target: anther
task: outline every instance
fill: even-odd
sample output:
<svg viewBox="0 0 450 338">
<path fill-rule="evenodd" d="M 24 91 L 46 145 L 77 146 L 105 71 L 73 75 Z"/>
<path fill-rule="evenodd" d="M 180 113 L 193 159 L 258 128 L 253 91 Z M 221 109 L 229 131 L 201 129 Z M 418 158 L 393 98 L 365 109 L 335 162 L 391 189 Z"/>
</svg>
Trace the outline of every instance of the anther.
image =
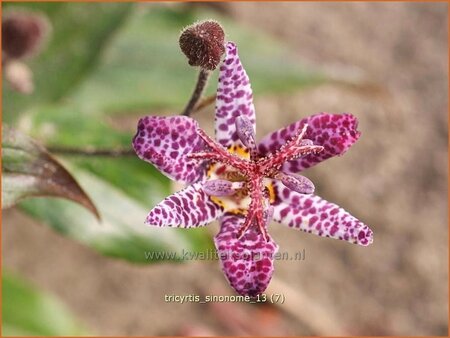
<svg viewBox="0 0 450 338">
<path fill-rule="evenodd" d="M 220 179 L 216 179 L 214 180 L 210 180 L 205 182 L 203 186 L 203 190 L 207 195 L 214 196 L 229 196 L 235 193 L 237 189 L 242 188 L 244 182 L 231 182 L 226 180 Z"/>
<path fill-rule="evenodd" d="M 236 131 L 239 138 L 244 145 L 246 147 L 251 151 L 256 149 L 255 135 L 255 131 L 254 130 L 253 125 L 250 120 L 246 117 L 241 115 L 237 117 L 235 121 Z"/>
<path fill-rule="evenodd" d="M 299 175 L 290 175 L 280 172 L 275 175 L 275 178 L 279 180 L 288 188 L 299 193 L 304 194 L 312 194 L 315 189 L 313 182 L 307 178 L 303 176 Z"/>
</svg>

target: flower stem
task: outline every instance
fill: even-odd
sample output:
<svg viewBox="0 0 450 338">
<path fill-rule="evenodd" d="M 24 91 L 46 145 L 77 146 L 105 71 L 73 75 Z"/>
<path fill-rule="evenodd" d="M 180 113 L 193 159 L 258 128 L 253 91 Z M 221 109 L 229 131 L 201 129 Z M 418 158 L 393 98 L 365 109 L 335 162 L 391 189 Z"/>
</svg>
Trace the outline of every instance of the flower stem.
<svg viewBox="0 0 450 338">
<path fill-rule="evenodd" d="M 47 149 L 50 153 L 55 154 L 61 155 L 80 156 L 94 156 L 111 157 L 134 156 L 136 155 L 134 150 L 130 148 L 108 149 L 83 148 L 57 147 L 48 147 Z"/>
<path fill-rule="evenodd" d="M 186 116 L 190 116 L 198 102 L 201 98 L 203 92 L 206 86 L 207 82 L 208 79 L 210 75 L 210 71 L 202 68 L 201 69 L 198 77 L 196 86 L 188 103 L 182 113 L 182 115 Z"/>
</svg>

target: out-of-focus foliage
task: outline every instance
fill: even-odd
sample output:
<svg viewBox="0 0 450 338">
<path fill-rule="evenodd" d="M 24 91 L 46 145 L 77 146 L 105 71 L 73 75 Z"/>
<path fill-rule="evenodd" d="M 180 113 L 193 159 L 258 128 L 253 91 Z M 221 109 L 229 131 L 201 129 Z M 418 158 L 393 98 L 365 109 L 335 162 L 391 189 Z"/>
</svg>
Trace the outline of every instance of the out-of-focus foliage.
<svg viewBox="0 0 450 338">
<path fill-rule="evenodd" d="M 32 11 L 37 11 L 47 15 L 52 27 L 51 39 L 46 47 L 38 57 L 30 61 L 29 65 L 34 74 L 35 84 L 35 90 L 32 95 L 24 96 L 10 90 L 7 86 L 3 86 L 3 120 L 9 121 L 18 117 L 25 109 L 49 102 L 54 102 L 63 98 L 77 85 L 81 83 L 89 73 L 93 69 L 98 65 L 99 56 L 114 33 L 121 25 L 131 10 L 131 4 L 120 4 L 112 3 L 108 4 L 92 3 L 87 5 L 64 3 L 47 3 L 22 3 L 18 4 L 2 3 L 5 11 L 25 9 Z"/>
<path fill-rule="evenodd" d="M 315 84 L 323 80 L 321 75 L 304 71 L 284 46 L 264 35 L 239 26 L 235 22 L 216 13 L 188 5 L 173 7 L 161 4 L 101 3 L 23 3 L 6 7 L 25 7 L 46 13 L 53 28 L 52 38 L 46 50 L 29 64 L 34 72 L 36 91 L 27 97 L 12 92 L 6 85 L 3 89 L 3 118 L 49 147 L 64 147 L 113 149 L 121 147 L 131 148 L 131 139 L 139 116 L 146 114 L 179 113 L 189 98 L 196 79 L 197 70 L 189 66 L 178 45 L 178 39 L 181 28 L 198 20 L 212 18 L 221 22 L 229 39 L 238 43 L 242 59 L 250 76 L 255 94 L 285 91 Z M 211 248 L 211 239 L 205 228 L 187 231 L 183 229 L 151 229 L 143 224 L 147 211 L 170 193 L 170 182 L 150 165 L 133 156 L 116 158 L 74 157 L 63 158 L 71 172 L 92 199 L 102 218 L 102 224 L 98 224 L 94 217 L 75 204 L 63 200 L 39 199 L 24 201 L 22 206 L 27 212 L 62 233 L 93 247 L 104 254 L 137 262 L 153 262 L 145 259 L 144 251 L 191 249 L 199 251 Z M 209 94 L 215 93 L 217 74 L 215 74 L 208 89 Z"/>
<path fill-rule="evenodd" d="M 315 72 L 307 72 L 282 44 L 264 35 L 239 26 L 234 22 L 212 11 L 194 10 L 187 6 L 175 8 L 153 5 L 111 4 L 64 4 L 44 4 L 20 4 L 47 12 L 54 28 L 53 37 L 48 49 L 30 64 L 35 73 L 37 91 L 27 99 L 14 94 L 7 89 L 4 94 L 14 95 L 4 104 L 7 119 L 28 106 L 38 103 L 56 102 L 64 98 L 64 106 L 96 114 L 121 113 L 159 109 L 174 109 L 180 111 L 189 98 L 196 76 L 196 69 L 188 66 L 185 57 L 179 49 L 178 38 L 181 28 L 198 20 L 212 18 L 221 22 L 229 39 L 236 42 L 240 48 L 240 55 L 252 80 L 252 84 L 255 94 L 290 90 L 324 81 L 323 77 Z M 216 78 L 212 78 L 208 93 L 214 93 Z"/>
<path fill-rule="evenodd" d="M 63 304 L 50 295 L 44 293 L 25 282 L 20 278 L 4 271 L 2 281 L 2 336 L 59 336 L 86 335 L 87 333 L 83 327 L 75 320 Z"/>
<path fill-rule="evenodd" d="M 97 176 L 84 170 L 71 166 L 71 171 L 79 181 L 83 182 L 87 193 L 95 202 L 102 219 L 101 224 L 89 213 L 72 203 L 62 200 L 39 199 L 24 201 L 22 205 L 30 214 L 45 221 L 56 230 L 66 235 L 90 246 L 107 255 L 125 259 L 138 263 L 150 263 L 156 260 L 172 259 L 168 257 L 154 257 L 152 261 L 146 257 L 146 252 L 151 251 L 174 253 L 179 253 L 183 250 L 191 251 L 204 249 L 208 244 L 202 236 L 198 237 L 200 230 L 188 231 L 181 229 L 159 228 L 152 228 L 144 225 L 142 217 L 149 211 L 144 206 L 123 192 Z"/>
<path fill-rule="evenodd" d="M 2 133 L 2 208 L 10 207 L 26 197 L 39 196 L 53 196 L 67 198 L 82 205 L 92 212 L 97 217 L 99 217 L 95 207 L 90 199 L 66 169 L 42 147 L 36 143 L 30 138 L 22 133 L 6 126 L 3 126 Z"/>
</svg>

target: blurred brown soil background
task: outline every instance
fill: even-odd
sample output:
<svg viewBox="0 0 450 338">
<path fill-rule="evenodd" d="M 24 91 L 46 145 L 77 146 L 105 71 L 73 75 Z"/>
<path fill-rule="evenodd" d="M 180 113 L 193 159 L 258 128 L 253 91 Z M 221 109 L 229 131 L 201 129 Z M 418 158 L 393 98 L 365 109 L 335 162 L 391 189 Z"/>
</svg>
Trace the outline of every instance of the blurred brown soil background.
<svg viewBox="0 0 450 338">
<path fill-rule="evenodd" d="M 246 26 L 262 30 L 289 44 L 301 63 L 357 79 L 367 85 L 354 86 L 332 83 L 286 95 L 256 98 L 258 137 L 310 114 L 322 111 L 335 112 L 350 112 L 358 117 L 362 137 L 344 157 L 331 160 L 305 172 L 315 182 L 317 194 L 342 206 L 370 226 L 374 232 L 374 243 L 366 248 L 294 231 L 276 223 L 271 224 L 270 231 L 282 251 L 294 252 L 305 249 L 305 261 L 276 261 L 276 273 L 267 293 L 284 293 L 286 304 L 278 305 L 168 303 L 164 301 L 164 294 L 233 294 L 222 274 L 217 261 L 200 261 L 184 264 L 163 264 L 151 266 L 136 266 L 103 257 L 83 246 L 58 235 L 15 209 L 3 213 L 3 263 L 5 268 L 19 273 L 41 288 L 60 297 L 88 328 L 99 335 L 167 335 L 171 334 L 270 335 L 448 335 L 448 265 L 447 164 L 448 60 L 447 3 L 228 3 L 215 5 Z M 206 130 L 212 132 L 211 119 L 212 109 L 197 114 Z M 210 226 L 211 234 L 217 233 L 217 223 Z"/>
</svg>

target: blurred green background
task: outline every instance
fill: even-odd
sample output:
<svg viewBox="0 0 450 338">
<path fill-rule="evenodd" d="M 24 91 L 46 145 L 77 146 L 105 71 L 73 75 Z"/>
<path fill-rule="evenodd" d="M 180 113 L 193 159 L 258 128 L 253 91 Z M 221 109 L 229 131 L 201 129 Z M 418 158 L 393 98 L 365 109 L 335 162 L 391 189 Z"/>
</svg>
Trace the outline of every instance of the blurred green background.
<svg viewBox="0 0 450 338">
<path fill-rule="evenodd" d="M 103 221 L 99 222 L 89 211 L 70 201 L 52 198 L 27 199 L 3 214 L 3 334 L 51 335 L 256 334 L 269 335 L 300 334 L 447 334 L 447 286 L 446 174 L 445 167 L 447 130 L 443 127 L 448 101 L 447 93 L 446 4 L 242 4 L 28 3 L 2 4 L 3 12 L 20 9 L 46 14 L 53 29 L 43 52 L 26 62 L 34 74 L 35 91 L 30 95 L 19 94 L 3 81 L 3 121 L 30 136 L 54 153 L 91 198 Z M 151 166 L 134 156 L 83 156 L 64 153 L 64 149 L 128 150 L 138 118 L 146 114 L 167 115 L 181 112 L 193 89 L 197 70 L 189 67 L 177 44 L 182 27 L 207 17 L 220 21 L 229 40 L 236 42 L 253 87 L 257 111 L 258 137 L 316 111 L 350 111 L 359 117 L 363 138 L 348 155 L 310 171 L 319 194 L 342 205 L 373 228 L 376 242 L 366 250 L 343 243 L 317 239 L 272 225 L 275 237 L 283 251 L 306 248 L 308 257 L 305 263 L 279 262 L 270 292 L 286 293 L 291 305 L 199 304 L 172 304 L 164 302 L 164 294 L 230 294 L 217 262 L 177 262 L 146 259 L 145 252 L 192 250 L 201 253 L 213 248 L 211 238 L 217 230 L 215 225 L 195 230 L 147 228 L 143 223 L 148 210 L 177 187 Z M 205 129 L 212 133 L 213 106 L 196 114 Z M 217 73 L 210 81 L 207 94 L 215 93 Z M 416 36 L 410 18 L 414 17 L 422 32 Z M 428 232 L 420 233 L 426 219 Z"/>
</svg>

